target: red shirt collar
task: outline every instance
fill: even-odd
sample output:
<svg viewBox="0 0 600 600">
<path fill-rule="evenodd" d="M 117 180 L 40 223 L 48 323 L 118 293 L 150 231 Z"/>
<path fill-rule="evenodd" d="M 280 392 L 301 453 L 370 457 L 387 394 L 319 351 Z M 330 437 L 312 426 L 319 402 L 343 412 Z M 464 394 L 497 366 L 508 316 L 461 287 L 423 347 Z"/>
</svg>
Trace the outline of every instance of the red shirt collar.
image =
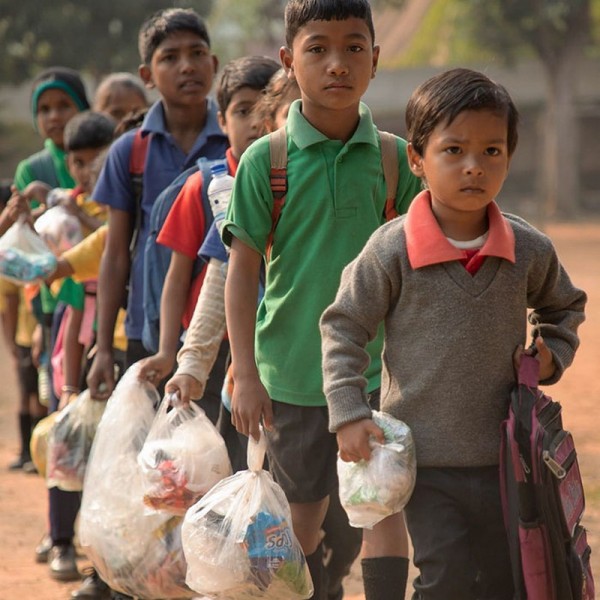
<svg viewBox="0 0 600 600">
<path fill-rule="evenodd" d="M 408 211 L 405 224 L 408 258 L 413 269 L 464 258 L 464 252 L 451 244 L 442 231 L 431 209 L 430 191 L 425 190 L 414 199 Z M 479 254 L 483 256 L 495 256 L 515 263 L 515 244 L 514 233 L 510 225 L 502 215 L 499 208 L 495 202 L 491 202 L 488 206 L 489 235 Z"/>
<path fill-rule="evenodd" d="M 229 173 L 231 176 L 235 177 L 239 163 L 239 161 L 233 154 L 231 148 L 226 149 L 226 157 Z"/>
</svg>

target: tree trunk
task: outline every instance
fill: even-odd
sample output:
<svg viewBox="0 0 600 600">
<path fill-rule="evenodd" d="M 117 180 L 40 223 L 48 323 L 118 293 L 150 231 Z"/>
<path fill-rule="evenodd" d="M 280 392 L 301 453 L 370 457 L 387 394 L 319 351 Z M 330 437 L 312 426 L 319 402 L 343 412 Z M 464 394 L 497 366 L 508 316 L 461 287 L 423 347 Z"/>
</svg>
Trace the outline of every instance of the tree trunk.
<svg viewBox="0 0 600 600">
<path fill-rule="evenodd" d="M 558 63 L 553 65 L 546 64 L 548 99 L 544 131 L 544 153 L 542 165 L 543 171 L 541 179 L 545 217 L 550 220 L 560 218 L 571 218 L 577 215 L 580 207 L 579 130 L 576 102 L 576 78 L 579 54 L 566 52 Z"/>
</svg>

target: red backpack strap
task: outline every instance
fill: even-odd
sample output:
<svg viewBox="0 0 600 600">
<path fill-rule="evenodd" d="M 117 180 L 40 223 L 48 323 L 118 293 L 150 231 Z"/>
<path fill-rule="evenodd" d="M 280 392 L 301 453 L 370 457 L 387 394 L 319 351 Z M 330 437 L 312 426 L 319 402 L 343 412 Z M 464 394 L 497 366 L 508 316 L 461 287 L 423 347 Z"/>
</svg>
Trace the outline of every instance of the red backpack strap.
<svg viewBox="0 0 600 600">
<path fill-rule="evenodd" d="M 273 197 L 272 222 L 271 230 L 267 239 L 265 255 L 267 262 L 269 261 L 273 242 L 274 235 L 286 197 L 287 191 L 287 139 L 285 127 L 282 127 L 269 135 L 270 155 L 271 164 L 270 173 L 270 185 Z"/>
<path fill-rule="evenodd" d="M 381 142 L 381 156 L 382 166 L 386 188 L 386 200 L 384 214 L 387 222 L 398 216 L 396 208 L 396 197 L 399 178 L 398 151 L 396 136 L 388 132 L 378 131 Z"/>
<path fill-rule="evenodd" d="M 133 257 L 139 235 L 139 231 L 141 227 L 142 213 L 141 205 L 143 192 L 143 178 L 146 160 L 151 134 L 143 135 L 140 127 L 135 132 L 132 143 L 129 161 L 129 170 L 134 198 L 135 211 L 132 237 L 130 243 L 130 253 Z"/>
</svg>

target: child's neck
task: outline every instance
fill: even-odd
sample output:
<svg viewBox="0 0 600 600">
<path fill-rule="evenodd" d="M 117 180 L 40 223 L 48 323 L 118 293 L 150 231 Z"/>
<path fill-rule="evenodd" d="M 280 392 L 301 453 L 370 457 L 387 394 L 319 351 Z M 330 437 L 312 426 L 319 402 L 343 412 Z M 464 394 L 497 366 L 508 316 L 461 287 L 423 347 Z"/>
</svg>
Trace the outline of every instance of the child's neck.
<svg viewBox="0 0 600 600">
<path fill-rule="evenodd" d="M 328 138 L 334 140 L 339 140 L 345 143 L 350 139 L 356 130 L 360 119 L 358 109 L 358 105 L 344 110 L 337 110 L 312 107 L 303 101 L 301 112 L 308 122 L 316 129 Z"/>
<path fill-rule="evenodd" d="M 488 230 L 489 226 L 486 212 L 481 218 L 476 220 L 470 219 L 452 219 L 436 216 L 441 229 L 445 236 L 457 241 L 469 241 L 474 240 L 485 234 Z"/>
<path fill-rule="evenodd" d="M 200 108 L 191 113 L 189 108 L 175 108 L 164 105 L 165 119 L 167 128 L 180 148 L 187 154 L 190 152 L 199 134 L 205 128 L 208 112 L 208 108 L 206 100 Z"/>
</svg>

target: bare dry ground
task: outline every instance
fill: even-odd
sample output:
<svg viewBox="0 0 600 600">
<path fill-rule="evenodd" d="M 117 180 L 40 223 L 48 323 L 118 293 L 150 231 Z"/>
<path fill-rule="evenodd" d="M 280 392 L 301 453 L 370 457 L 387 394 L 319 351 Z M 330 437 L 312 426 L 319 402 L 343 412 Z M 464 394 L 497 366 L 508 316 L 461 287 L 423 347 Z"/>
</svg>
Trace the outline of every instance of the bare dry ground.
<svg viewBox="0 0 600 600">
<path fill-rule="evenodd" d="M 587 507 L 584 523 L 589 530 L 593 553 L 592 558 L 596 579 L 600 579 L 600 437 L 598 430 L 600 419 L 600 378 L 594 374 L 600 365 L 600 223 L 552 224 L 547 230 L 555 243 L 562 261 L 576 284 L 589 292 L 589 302 L 586 321 L 581 330 L 582 345 L 574 364 L 560 383 L 546 390 L 563 404 L 565 426 L 573 432 L 577 446 L 586 490 Z M 0 541 L 0 600 L 66 600 L 79 584 L 55 582 L 48 577 L 46 565 L 39 565 L 34 562 L 34 548 L 46 527 L 46 493 L 44 483 L 40 477 L 10 472 L 5 468 L 17 451 L 15 379 L 3 344 L 0 348 Z M 346 600 L 362 600 L 359 570 L 356 566 L 346 582 Z M 79 566 L 84 566 L 87 562 L 82 558 Z"/>
</svg>

